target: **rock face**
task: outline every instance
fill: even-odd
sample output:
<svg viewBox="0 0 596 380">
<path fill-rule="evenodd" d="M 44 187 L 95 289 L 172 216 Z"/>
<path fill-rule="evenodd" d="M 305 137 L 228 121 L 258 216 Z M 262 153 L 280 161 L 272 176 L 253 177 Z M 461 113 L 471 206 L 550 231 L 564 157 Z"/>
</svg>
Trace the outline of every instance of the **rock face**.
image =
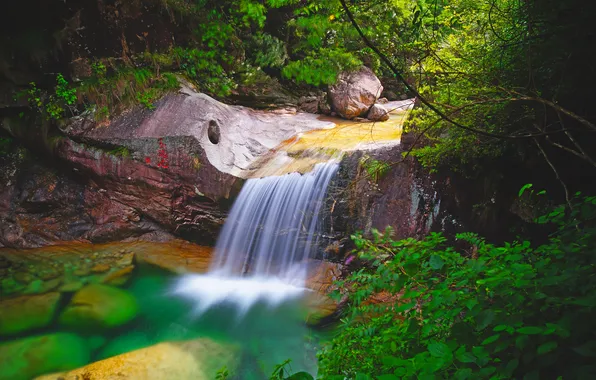
<svg viewBox="0 0 596 380">
<path fill-rule="evenodd" d="M 379 97 L 383 89 L 380 81 L 370 69 L 366 67 L 362 67 L 359 71 L 340 74 L 337 83 L 329 88 L 329 93 L 332 109 L 342 117 L 348 119 L 353 119 L 357 117 L 362 116 L 366 113 Z"/>
<path fill-rule="evenodd" d="M 331 212 L 325 219 L 326 235 L 345 237 L 356 231 L 363 231 L 366 235 L 374 228 L 383 232 L 388 225 L 394 228 L 394 239 L 424 236 L 438 220 L 441 205 L 440 196 L 442 183 L 430 176 L 411 156 L 404 160 L 401 154 L 408 150 L 415 139 L 414 135 L 404 135 L 399 146 L 367 152 L 355 152 L 345 157 L 341 164 L 337 175 L 330 185 L 328 192 L 328 206 Z"/>
<path fill-rule="evenodd" d="M 368 113 L 367 118 L 368 119 L 372 121 L 387 121 L 389 118 L 388 110 L 382 105 L 380 104 L 373 104 Z"/>
<path fill-rule="evenodd" d="M 39 377 L 35 380 L 63 380 L 98 379 L 161 380 L 165 379 L 188 380 L 210 380 L 215 378 L 216 372 L 225 365 L 232 374 L 237 363 L 237 354 L 235 346 L 222 345 L 208 339 L 201 339 L 184 342 L 170 343 L 162 343 L 103 360 L 72 371 Z"/>
<path fill-rule="evenodd" d="M 208 244 L 213 243 L 235 195 L 241 186 L 243 179 L 256 170 L 252 166 L 258 158 L 287 139 L 308 130 L 329 127 L 331 122 L 318 120 L 314 114 L 298 113 L 294 110 L 258 111 L 239 106 L 226 105 L 194 90 L 190 85 L 183 84 L 179 92 L 168 94 L 156 103 L 156 109 L 152 111 L 138 107 L 104 125 L 96 122 L 92 115 L 77 118 L 63 128 L 64 136 L 41 142 L 51 146 L 51 154 L 58 159 L 60 171 L 39 163 L 18 152 L 10 160 L 0 157 L 0 208 L 0 244 L 9 247 L 27 248 L 51 244 L 57 241 L 85 239 L 94 242 L 103 242 L 143 236 L 149 240 L 168 240 L 174 235 Z M 29 132 L 23 120 L 3 119 L 3 128 L 22 139 L 40 135 Z"/>
<path fill-rule="evenodd" d="M 71 370 L 87 363 L 90 358 L 90 353 L 83 339 L 73 334 L 67 333 L 55 333 L 55 334 L 31 337 L 0 344 L 0 380 L 29 380 L 39 375 L 50 372 Z"/>
<path fill-rule="evenodd" d="M 138 311 L 138 306 L 134 297 L 124 290 L 104 285 L 96 284 L 86 285 L 74 295 L 69 304 L 61 314 L 59 318 L 59 322 L 66 327 L 83 328 L 112 328 L 125 324 L 134 318 Z"/>
</svg>

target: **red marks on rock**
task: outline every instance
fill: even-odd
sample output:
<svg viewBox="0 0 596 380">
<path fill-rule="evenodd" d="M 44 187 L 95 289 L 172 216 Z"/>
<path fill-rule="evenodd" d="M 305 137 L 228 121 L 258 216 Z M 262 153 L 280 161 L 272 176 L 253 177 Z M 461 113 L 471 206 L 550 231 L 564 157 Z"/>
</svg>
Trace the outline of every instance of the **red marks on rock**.
<svg viewBox="0 0 596 380">
<path fill-rule="evenodd" d="M 160 169 L 161 168 L 165 169 L 169 167 L 168 158 L 168 154 L 167 152 L 165 143 L 163 142 L 163 138 L 161 138 L 157 141 L 159 142 L 159 147 L 157 152 L 158 158 L 159 159 L 157 165 Z"/>
</svg>

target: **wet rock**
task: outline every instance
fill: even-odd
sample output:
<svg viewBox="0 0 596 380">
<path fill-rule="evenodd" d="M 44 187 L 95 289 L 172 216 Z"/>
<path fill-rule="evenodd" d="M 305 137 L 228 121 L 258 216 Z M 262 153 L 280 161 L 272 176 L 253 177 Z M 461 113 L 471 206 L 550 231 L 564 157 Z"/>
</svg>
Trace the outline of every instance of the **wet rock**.
<svg viewBox="0 0 596 380">
<path fill-rule="evenodd" d="M 204 273 L 208 270 L 212 255 L 213 248 L 201 246 L 182 241 L 176 241 L 162 244 L 147 244 L 145 249 L 136 251 L 136 261 L 140 263 L 153 265 L 175 273 Z"/>
<path fill-rule="evenodd" d="M 135 267 L 131 265 L 126 267 L 125 267 L 109 273 L 106 277 L 103 278 L 102 283 L 108 285 L 117 286 L 121 286 L 125 284 L 129 279 Z"/>
<path fill-rule="evenodd" d="M 310 260 L 307 269 L 308 277 L 306 281 L 306 287 L 314 291 L 308 294 L 305 299 L 305 304 L 308 312 L 305 318 L 306 322 L 312 326 L 318 325 L 324 322 L 338 312 L 343 301 L 336 301 L 330 297 L 331 292 L 337 289 L 335 281 L 340 280 L 342 274 L 343 266 L 339 264 L 321 260 Z"/>
<path fill-rule="evenodd" d="M 78 328 L 113 328 L 124 324 L 135 318 L 138 311 L 138 306 L 136 300 L 132 295 L 125 291 L 111 286 L 96 284 L 92 284 L 86 286 L 73 295 L 71 300 L 59 317 L 59 321 L 63 326 Z"/>
<path fill-rule="evenodd" d="M 93 273 L 101 273 L 106 272 L 110 270 L 110 266 L 107 264 L 97 264 L 90 268 L 90 271 Z"/>
<path fill-rule="evenodd" d="M 29 380 L 36 376 L 51 372 L 71 370 L 87 363 L 90 357 L 90 353 L 83 339 L 74 334 L 66 333 L 58 333 L 47 335 L 30 337 L 0 344 L 0 380 Z"/>
<path fill-rule="evenodd" d="M 342 117 L 348 119 L 353 119 L 366 113 L 379 97 L 383 89 L 381 83 L 374 73 L 368 67 L 363 67 L 359 70 L 354 72 L 340 74 L 338 78 L 337 83 L 330 87 L 329 92 L 329 96 L 332 107 L 332 109 Z"/>
<path fill-rule="evenodd" d="M 0 335 L 9 335 L 47 326 L 53 320 L 60 298 L 60 293 L 54 292 L 41 295 L 24 296 L 0 300 Z"/>
<path fill-rule="evenodd" d="M 114 379 L 119 378 L 133 380 L 161 380 L 165 379 L 188 380 L 213 380 L 218 370 L 225 366 L 232 374 L 237 366 L 239 355 L 237 347 L 218 343 L 208 339 L 198 339 L 193 341 L 170 343 L 162 343 L 149 347 L 130 352 L 93 363 L 72 371 L 38 377 L 36 380 L 64 380 L 97 379 Z"/>
<path fill-rule="evenodd" d="M 372 121 L 385 121 L 389 120 L 389 116 L 388 111 L 383 105 L 379 104 L 374 104 L 370 109 L 366 118 Z"/>
</svg>

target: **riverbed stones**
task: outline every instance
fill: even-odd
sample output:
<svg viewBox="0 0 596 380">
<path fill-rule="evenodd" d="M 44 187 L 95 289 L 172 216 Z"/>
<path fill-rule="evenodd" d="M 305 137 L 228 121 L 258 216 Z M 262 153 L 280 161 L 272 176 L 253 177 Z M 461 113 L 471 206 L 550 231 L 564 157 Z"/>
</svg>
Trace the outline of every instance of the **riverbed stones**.
<svg viewBox="0 0 596 380">
<path fill-rule="evenodd" d="M 33 329 L 47 326 L 53 320 L 60 298 L 60 293 L 54 292 L 41 295 L 36 295 L 24 296 L 6 299 L 0 301 L 0 335 L 7 335 L 19 333 Z"/>
<path fill-rule="evenodd" d="M 75 370 L 38 377 L 36 380 L 65 380 L 98 379 L 158 380 L 171 379 L 182 380 L 211 380 L 215 378 L 218 370 L 225 366 L 232 374 L 237 366 L 239 355 L 237 347 L 230 345 L 221 344 L 209 339 L 203 338 L 184 342 L 167 342 L 123 354 L 93 363 Z"/>
<path fill-rule="evenodd" d="M 333 111 L 346 119 L 353 119 L 357 117 L 365 115 L 378 98 L 383 90 L 381 83 L 374 73 L 368 67 L 362 67 L 360 70 L 352 72 L 345 72 L 340 74 L 338 78 L 337 83 L 330 87 L 329 92 L 329 97 Z"/>
<path fill-rule="evenodd" d="M 34 377 L 49 372 L 70 370 L 81 366 L 87 363 L 90 357 L 90 352 L 84 340 L 75 334 L 69 333 L 57 333 L 44 335 L 25 338 L 0 344 L 0 380 L 29 380 Z"/>
<path fill-rule="evenodd" d="M 125 291 L 114 287 L 100 284 L 90 284 L 75 293 L 71 300 L 59 317 L 59 321 L 63 326 L 77 328 L 113 328 L 124 324 L 134 319 L 138 312 L 138 306 L 136 300 L 132 295 Z"/>
</svg>

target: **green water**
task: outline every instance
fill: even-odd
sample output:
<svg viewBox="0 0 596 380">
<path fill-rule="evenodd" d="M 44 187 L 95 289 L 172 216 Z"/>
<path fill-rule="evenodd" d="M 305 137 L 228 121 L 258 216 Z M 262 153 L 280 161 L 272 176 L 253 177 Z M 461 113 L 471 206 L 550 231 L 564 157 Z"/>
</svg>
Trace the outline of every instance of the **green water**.
<svg viewBox="0 0 596 380">
<path fill-rule="evenodd" d="M 62 327 L 56 322 L 45 328 L 25 332 L 15 336 L 0 338 L 0 342 L 11 342 L 64 332 L 71 342 L 84 342 L 91 353 L 67 362 L 72 363 L 59 367 L 46 363 L 53 360 L 46 356 L 44 367 L 29 368 L 26 376 L 22 371 L 8 364 L 9 358 L 0 358 L 5 368 L 0 368 L 0 379 L 28 379 L 32 375 L 40 375 L 44 372 L 59 372 L 124 353 L 163 342 L 184 341 L 199 338 L 208 338 L 227 347 L 237 348 L 237 369 L 229 379 L 256 380 L 267 379 L 276 365 L 291 359 L 289 368 L 292 372 L 305 371 L 316 376 L 316 352 L 324 334 L 309 328 L 303 321 L 307 311 L 300 300 L 294 300 L 272 307 L 258 302 L 243 315 L 239 315 L 237 307 L 231 304 L 219 304 L 198 315 L 192 311 L 198 306 L 195 301 L 173 295 L 173 286 L 179 277 L 168 272 L 148 266 L 138 266 L 128 284 L 122 287 L 135 297 L 139 306 L 139 312 L 134 320 L 116 328 L 108 329 L 69 329 Z M 63 360 L 74 351 L 61 346 L 54 346 L 50 352 Z M 213 372 L 213 379 L 218 368 L 209 368 L 209 372 Z M 30 354 L 14 353 L 18 356 Z M 68 303 L 68 297 L 61 302 Z"/>
<path fill-rule="evenodd" d="M 126 326 L 111 337 L 111 345 L 115 347 L 109 354 L 113 355 L 161 342 L 166 341 L 207 337 L 217 341 L 238 344 L 241 348 L 240 371 L 235 378 L 251 380 L 268 378 L 275 365 L 291 358 L 291 371 L 305 371 L 316 375 L 316 351 L 323 334 L 306 326 L 301 317 L 306 311 L 298 300 L 288 302 L 272 308 L 263 303 L 255 304 L 245 315 L 239 315 L 235 305 L 223 304 L 215 306 L 199 316 L 193 314 L 192 310 L 197 306 L 191 301 L 172 295 L 171 290 L 176 278 L 161 271 L 144 268 L 133 280 L 128 290 L 137 297 L 141 309 L 139 317 L 130 325 Z"/>
</svg>

